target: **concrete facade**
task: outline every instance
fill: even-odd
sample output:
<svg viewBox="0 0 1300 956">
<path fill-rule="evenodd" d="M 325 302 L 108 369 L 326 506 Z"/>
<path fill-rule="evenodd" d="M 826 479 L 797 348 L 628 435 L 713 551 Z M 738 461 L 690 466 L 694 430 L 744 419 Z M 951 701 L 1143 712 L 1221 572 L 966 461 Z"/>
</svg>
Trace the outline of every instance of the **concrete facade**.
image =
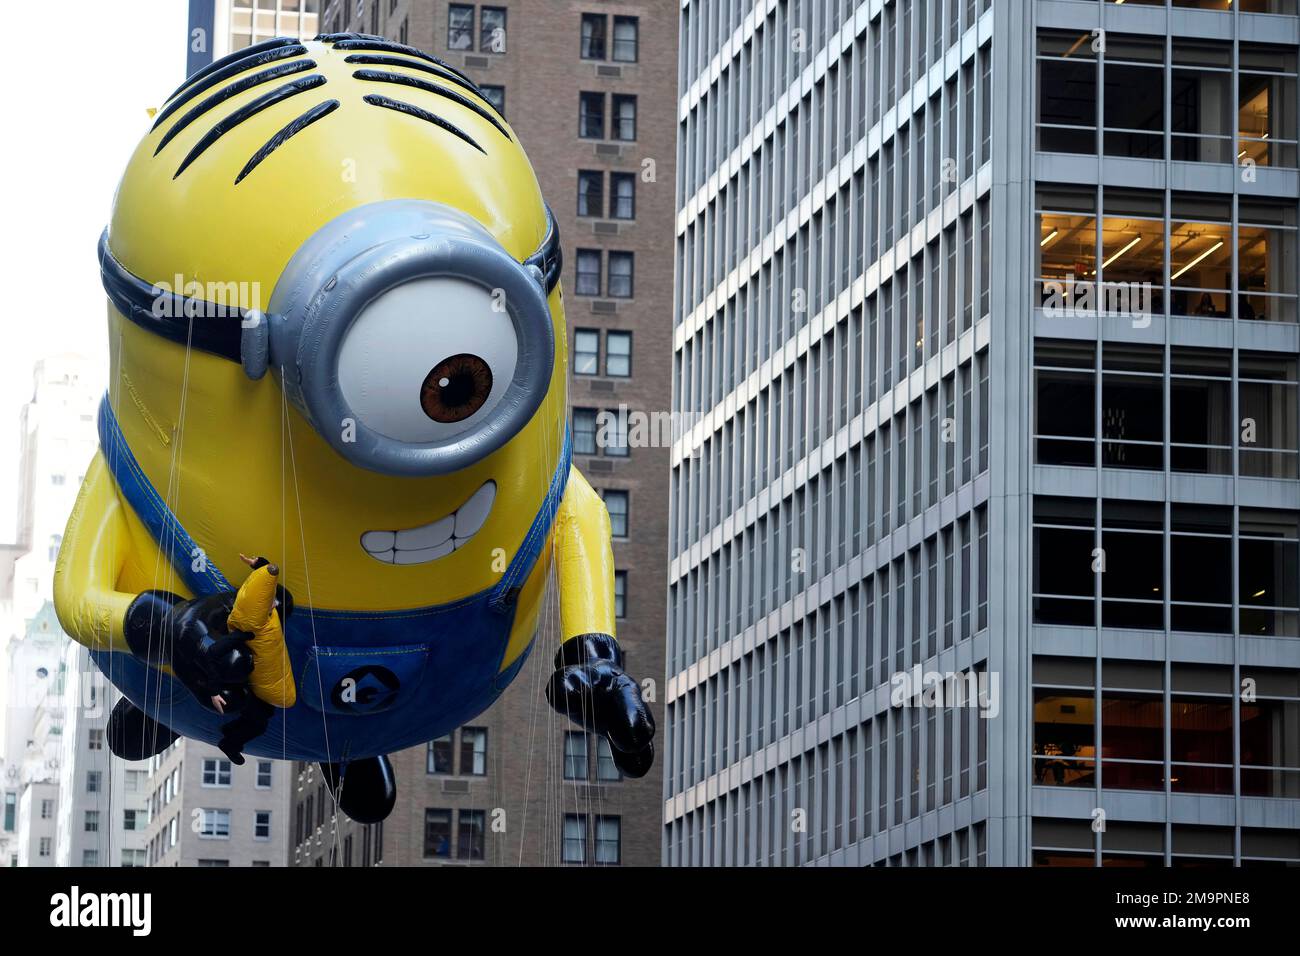
<svg viewBox="0 0 1300 956">
<path fill-rule="evenodd" d="M 145 834 L 146 861 L 148 866 L 285 866 L 289 857 L 288 830 L 291 763 L 248 757 L 243 766 L 233 766 L 216 747 L 181 737 L 169 749 L 148 761 L 150 822 Z"/>
<path fill-rule="evenodd" d="M 95 665 L 83 646 L 65 638 L 61 666 L 62 682 L 62 730 L 58 761 L 59 798 L 55 866 L 145 866 L 145 835 L 149 819 L 149 778 L 147 761 L 121 761 L 108 751 L 105 735 L 109 714 L 120 696 Z"/>
<path fill-rule="evenodd" d="M 1294 862 L 1297 795 L 1296 517 L 1295 418 L 1295 4 L 1118 4 L 1079 0 L 769 3 L 682 5 L 674 408 L 705 417 L 673 450 L 664 861 L 674 865 L 1149 865 Z M 1150 281 L 1155 305 L 1134 316 L 1049 310 L 1044 282 Z M 978 704 L 895 692 L 931 674 L 975 679 Z M 1247 416 L 1268 440 L 1232 437 Z"/>
</svg>

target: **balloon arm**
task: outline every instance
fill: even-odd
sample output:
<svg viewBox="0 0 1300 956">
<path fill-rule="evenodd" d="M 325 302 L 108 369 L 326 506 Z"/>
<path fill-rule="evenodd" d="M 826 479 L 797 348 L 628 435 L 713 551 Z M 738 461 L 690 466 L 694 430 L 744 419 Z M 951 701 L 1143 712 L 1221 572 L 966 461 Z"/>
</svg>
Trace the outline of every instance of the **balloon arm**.
<svg viewBox="0 0 1300 956">
<path fill-rule="evenodd" d="M 604 502 L 576 468 L 572 468 L 555 526 L 555 550 L 560 601 L 562 643 L 554 658 L 554 671 L 544 693 L 552 707 L 586 729 L 604 736 L 610 744 L 612 759 L 623 774 L 635 778 L 644 776 L 653 765 L 655 721 L 637 682 L 623 671 L 624 658 L 615 640 L 614 573 L 610 520 Z"/>
<path fill-rule="evenodd" d="M 127 609 L 136 595 L 119 590 L 118 585 L 132 542 L 123 505 L 101 454 L 97 452 L 88 470 L 67 524 L 56 562 L 54 582 L 54 604 L 61 626 L 71 637 L 90 649 L 131 652 L 124 638 L 123 626 Z"/>
<path fill-rule="evenodd" d="M 614 563 L 611 542 L 611 527 L 605 504 L 576 467 L 572 467 L 555 523 L 554 548 L 560 603 L 561 640 L 585 634 L 615 635 L 614 590 Z"/>
</svg>

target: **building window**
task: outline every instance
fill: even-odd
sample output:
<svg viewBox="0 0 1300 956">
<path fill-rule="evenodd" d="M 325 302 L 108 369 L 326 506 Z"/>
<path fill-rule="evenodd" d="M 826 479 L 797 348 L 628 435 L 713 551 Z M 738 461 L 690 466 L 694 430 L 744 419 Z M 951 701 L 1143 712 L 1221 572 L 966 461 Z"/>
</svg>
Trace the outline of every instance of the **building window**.
<svg viewBox="0 0 1300 956">
<path fill-rule="evenodd" d="M 7 832 L 14 832 L 16 825 L 16 810 L 17 798 L 15 793 L 6 791 L 5 796 L 4 823 L 4 830 Z"/>
<path fill-rule="evenodd" d="M 604 175 L 602 171 L 579 170 L 578 178 L 577 215 L 581 217 L 601 217 L 604 213 Z"/>
<path fill-rule="evenodd" d="M 270 840 L 271 836 L 271 811 L 256 811 L 254 818 L 254 840 L 265 841 Z"/>
<path fill-rule="evenodd" d="M 50 857 L 52 848 L 52 838 L 48 837 L 39 837 L 38 853 L 40 857 Z"/>
<path fill-rule="evenodd" d="M 100 792 L 102 775 L 101 771 L 92 770 L 87 772 L 86 781 L 86 793 L 96 793 Z"/>
<path fill-rule="evenodd" d="M 1094 154 L 1100 149 L 1107 155 L 1164 159 L 1164 134 L 1170 137 L 1171 159 L 1186 162 L 1294 167 L 1296 163 L 1296 125 L 1294 111 L 1284 106 L 1294 101 L 1297 69 L 1295 52 L 1244 42 L 1238 46 L 1237 92 L 1234 111 L 1233 43 L 1211 40 L 1174 38 L 1168 63 L 1163 39 L 1119 35 L 1101 51 L 1094 50 L 1091 36 L 1080 37 L 1077 31 L 1042 31 L 1037 36 L 1038 102 L 1038 150 Z M 1127 95 L 1098 97 L 1098 90 L 1125 90 Z M 982 98 L 987 105 L 987 85 L 982 86 Z M 1103 130 L 1100 145 L 1096 134 L 1099 124 Z"/>
<path fill-rule="evenodd" d="M 95 810 L 86 810 L 84 818 L 84 831 L 89 833 L 98 832 L 99 828 L 99 811 Z"/>
<path fill-rule="evenodd" d="M 606 60 L 606 33 L 607 15 L 587 13 L 582 15 L 581 22 L 581 35 L 580 54 L 583 59 Z"/>
<path fill-rule="evenodd" d="M 597 779 L 601 781 L 618 781 L 622 779 L 622 774 L 614 761 L 611 745 L 605 737 L 599 736 L 596 743 L 597 761 Z"/>
<path fill-rule="evenodd" d="M 584 249 L 578 249 L 576 255 L 576 274 L 575 293 L 579 295 L 596 296 L 601 295 L 601 254 L 600 250 Z"/>
<path fill-rule="evenodd" d="M 450 809 L 430 809 L 425 810 L 424 856 L 435 858 L 451 858 L 451 829 L 452 813 Z"/>
<path fill-rule="evenodd" d="M 467 4 L 450 4 L 448 10 L 447 49 L 456 51 L 473 49 L 474 6 Z"/>
<path fill-rule="evenodd" d="M 427 754 L 427 774 L 449 774 L 453 772 L 453 746 L 451 734 L 429 742 Z"/>
<path fill-rule="evenodd" d="M 615 571 L 614 578 L 614 611 L 616 619 L 622 619 L 626 617 L 627 570 Z"/>
<path fill-rule="evenodd" d="M 574 454 L 593 455 L 598 453 L 596 442 L 597 422 L 597 413 L 596 409 L 574 408 L 573 416 L 572 450 Z"/>
<path fill-rule="evenodd" d="M 41 819 L 51 819 L 54 814 L 54 801 L 51 799 L 42 799 L 40 813 Z"/>
<path fill-rule="evenodd" d="M 221 868 L 230 866 L 229 859 L 201 858 L 197 860 L 197 866 L 204 868 Z"/>
<path fill-rule="evenodd" d="M 486 775 L 487 738 L 488 733 L 486 728 L 478 727 L 466 727 L 461 729 L 460 773 L 468 775 Z"/>
<path fill-rule="evenodd" d="M 89 751 L 99 751 L 103 749 L 104 733 L 103 729 L 99 728 L 89 728 L 88 733 L 87 745 Z"/>
<path fill-rule="evenodd" d="M 205 787 L 230 787 L 232 780 L 232 766 L 230 760 L 207 758 L 203 760 L 201 784 Z"/>
<path fill-rule="evenodd" d="M 1164 441 L 1168 439 L 1171 470 L 1187 474 L 1232 475 L 1234 446 L 1238 451 L 1238 473 L 1252 477 L 1294 478 L 1300 470 L 1300 434 L 1293 411 L 1300 386 L 1300 370 L 1294 357 L 1240 350 L 1234 382 L 1232 351 L 1174 346 L 1166 362 L 1163 348 L 1109 345 L 1101 350 L 1100 371 L 1094 344 L 1040 339 L 1035 348 L 1035 451 L 1038 464 L 1094 466 L 1100 442 L 1101 465 L 1107 468 L 1161 470 L 1164 466 Z M 1167 374 L 1170 388 L 1169 425 L 1165 426 L 1163 386 Z M 1240 429 L 1232 427 L 1234 391 L 1241 419 Z M 1097 421 L 1093 405 L 1099 389 L 1101 394 L 1101 419 Z"/>
<path fill-rule="evenodd" d="M 612 94 L 612 102 L 613 122 L 614 126 L 612 138 L 624 141 L 636 141 L 636 127 L 637 99 L 635 95 L 621 94 Z"/>
<path fill-rule="evenodd" d="M 606 410 L 601 413 L 598 423 L 597 443 L 601 448 L 604 455 L 610 457 L 628 457 L 629 449 L 627 437 L 628 417 L 623 411 L 612 411 Z"/>
<path fill-rule="evenodd" d="M 481 84 L 479 88 L 484 98 L 501 116 L 505 117 L 505 87 L 501 85 Z"/>
<path fill-rule="evenodd" d="M 134 809 L 125 809 L 123 812 L 123 826 L 124 830 L 131 832 L 138 829 L 142 830 L 147 822 L 147 814 L 143 811 L 138 811 Z"/>
<path fill-rule="evenodd" d="M 607 288 L 608 296 L 616 298 L 631 298 L 633 294 L 633 252 L 610 251 L 608 255 L 608 265 Z"/>
<path fill-rule="evenodd" d="M 580 92 L 579 117 L 579 134 L 580 138 L 599 139 L 605 138 L 605 94 L 601 92 Z"/>
<path fill-rule="evenodd" d="M 574 375 L 599 375 L 599 331 L 591 329 L 575 329 L 574 358 Z"/>
<path fill-rule="evenodd" d="M 564 779 L 575 780 L 587 780 L 589 776 L 587 734 L 579 731 L 567 731 L 564 737 L 564 756 L 563 773 Z"/>
<path fill-rule="evenodd" d="M 631 377 L 632 334 L 630 331 L 609 331 L 606 335 L 605 375 L 611 377 Z"/>
<path fill-rule="evenodd" d="M 230 835 L 230 811 L 226 809 L 201 809 L 202 818 L 200 837 L 211 839 L 228 839 Z"/>
<path fill-rule="evenodd" d="M 51 476 L 51 483 L 56 486 L 61 486 L 65 484 L 66 476 L 60 473 L 56 473 Z"/>
<path fill-rule="evenodd" d="M 613 61 L 635 63 L 638 58 L 638 38 L 639 26 L 637 17 L 621 16 L 615 16 L 613 31 Z"/>
<path fill-rule="evenodd" d="M 1292 512 L 1240 508 L 1235 535 L 1232 508 L 1175 505 L 1167 523 L 1161 507 L 1143 502 L 1103 501 L 1101 545 L 1107 563 L 1101 591 L 1101 625 L 1114 628 L 1163 629 L 1167 611 L 1170 630 L 1179 632 L 1232 633 L 1234 629 L 1233 582 L 1220 569 L 1237 567 L 1236 629 L 1242 634 L 1296 636 L 1300 628 L 1300 596 L 1293 572 L 1300 555 L 1300 517 Z M 1092 566 L 1096 537 L 1093 500 L 1039 497 L 1034 499 L 1034 620 L 1038 623 L 1093 627 L 1097 611 Z M 1162 538 L 1167 533 L 1173 540 L 1168 601 L 1164 593 Z M 1080 567 L 1059 557 L 1071 553 L 1084 556 Z"/>
<path fill-rule="evenodd" d="M 606 489 L 602 494 L 610 520 L 612 536 L 616 538 L 628 538 L 628 530 L 629 496 L 627 491 Z"/>
<path fill-rule="evenodd" d="M 485 811 L 461 809 L 458 814 L 458 839 L 457 858 L 464 860 L 483 860 L 485 856 Z"/>
<path fill-rule="evenodd" d="M 609 865 L 616 865 L 620 863 L 621 857 L 621 821 L 619 817 L 607 816 L 597 816 L 595 823 L 596 852 L 595 863 Z"/>
<path fill-rule="evenodd" d="M 562 863 L 586 863 L 586 816 L 581 814 L 566 814 L 564 818 L 562 850 Z"/>
<path fill-rule="evenodd" d="M 84 849 L 82 856 L 82 865 L 88 867 L 95 867 L 99 866 L 98 849 Z M 47 853 L 42 855 L 49 855 Z"/>
<path fill-rule="evenodd" d="M 506 32 L 507 10 L 503 7 L 495 7 L 485 6 L 480 9 L 480 33 L 479 52 L 502 54 L 507 53 Z"/>
<path fill-rule="evenodd" d="M 256 788 L 261 789 L 269 789 L 272 785 L 272 761 L 264 760 L 257 761 L 256 778 Z"/>
<path fill-rule="evenodd" d="M 624 220 L 633 220 L 635 216 L 635 195 L 636 173 L 610 173 L 611 193 L 611 201 L 610 218 Z"/>
</svg>

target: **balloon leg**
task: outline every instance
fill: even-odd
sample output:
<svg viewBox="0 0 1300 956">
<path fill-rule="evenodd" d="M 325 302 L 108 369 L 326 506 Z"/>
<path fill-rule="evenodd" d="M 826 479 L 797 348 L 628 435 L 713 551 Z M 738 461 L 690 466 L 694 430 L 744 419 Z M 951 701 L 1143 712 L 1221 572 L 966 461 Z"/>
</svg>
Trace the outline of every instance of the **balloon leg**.
<svg viewBox="0 0 1300 956">
<path fill-rule="evenodd" d="M 319 763 L 326 783 L 338 806 L 350 819 L 363 824 L 377 823 L 385 819 L 394 808 L 396 797 L 395 775 L 389 759 L 386 755 L 355 760 L 345 763 Z"/>
<path fill-rule="evenodd" d="M 127 699 L 122 697 L 115 706 L 109 718 L 107 739 L 110 752 L 120 758 L 132 761 L 146 759 L 163 752 L 180 736 L 168 727 L 154 720 Z"/>
</svg>

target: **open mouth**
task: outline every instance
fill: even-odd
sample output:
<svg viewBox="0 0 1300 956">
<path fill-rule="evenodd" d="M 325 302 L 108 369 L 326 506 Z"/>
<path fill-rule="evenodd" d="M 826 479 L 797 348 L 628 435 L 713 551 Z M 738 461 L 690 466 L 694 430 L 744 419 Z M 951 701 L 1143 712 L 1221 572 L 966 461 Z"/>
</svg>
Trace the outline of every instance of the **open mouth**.
<svg viewBox="0 0 1300 956">
<path fill-rule="evenodd" d="M 374 530 L 365 532 L 360 539 L 361 545 L 368 555 L 382 562 L 403 565 L 421 564 L 446 556 L 464 545 L 481 529 L 489 514 L 495 500 L 496 486 L 494 481 L 488 480 L 453 513 L 421 526 L 402 530 Z"/>
</svg>

